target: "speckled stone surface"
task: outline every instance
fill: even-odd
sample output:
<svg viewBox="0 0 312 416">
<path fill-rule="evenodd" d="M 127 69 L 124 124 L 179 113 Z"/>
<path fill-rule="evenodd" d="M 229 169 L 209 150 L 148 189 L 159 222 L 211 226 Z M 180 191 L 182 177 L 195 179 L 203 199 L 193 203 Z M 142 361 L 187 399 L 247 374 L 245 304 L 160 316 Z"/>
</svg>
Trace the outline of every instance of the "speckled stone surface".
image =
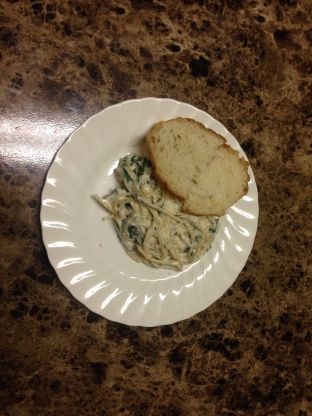
<svg viewBox="0 0 312 416">
<path fill-rule="evenodd" d="M 312 178 L 311 152 L 312 102 L 312 5 L 310 0 L 269 0 L 99 1 L 85 0 L 33 1 L 1 0 L 0 5 L 0 255 L 1 286 L 0 343 L 0 414 L 4 416 L 44 415 L 149 416 L 312 416 L 311 212 Z M 112 103 L 143 96 L 171 97 L 191 103 L 210 113 L 230 129 L 246 151 L 255 173 L 259 189 L 260 205 L 259 228 L 254 247 L 246 266 L 234 285 L 219 301 L 195 317 L 171 326 L 149 329 L 128 327 L 107 321 L 89 312 L 63 288 L 49 264 L 41 239 L 39 219 L 40 194 L 46 172 L 54 153 L 69 134 L 92 114 Z"/>
</svg>

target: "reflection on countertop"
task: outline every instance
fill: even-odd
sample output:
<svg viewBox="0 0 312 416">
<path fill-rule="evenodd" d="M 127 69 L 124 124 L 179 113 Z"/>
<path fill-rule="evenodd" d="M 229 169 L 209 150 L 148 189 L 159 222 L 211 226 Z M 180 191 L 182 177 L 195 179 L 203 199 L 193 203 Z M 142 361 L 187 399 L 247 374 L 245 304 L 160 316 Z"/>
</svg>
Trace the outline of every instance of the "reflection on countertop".
<svg viewBox="0 0 312 416">
<path fill-rule="evenodd" d="M 277 1 L 205 0 L 160 1 L 156 0 L 94 1 L 73 0 L 57 1 L 28 1 L 6 0 L 0 4 L 0 174 L 1 334 L 1 412 L 4 416 L 43 415 L 144 415 L 249 416 L 254 415 L 307 416 L 312 414 L 311 379 L 311 273 L 309 241 L 311 226 L 311 90 L 312 5 L 310 1 L 282 0 Z M 46 172 L 54 154 L 69 134 L 90 116 L 108 105 L 127 99 L 144 96 L 169 97 L 188 102 L 208 112 L 223 123 L 238 139 L 246 152 L 255 173 L 259 190 L 260 212 L 259 226 L 254 248 L 244 270 L 227 294 L 206 310 L 192 318 L 173 325 L 150 329 L 129 327 L 107 321 L 86 310 L 60 284 L 48 261 L 42 242 L 39 222 L 40 194 Z"/>
</svg>

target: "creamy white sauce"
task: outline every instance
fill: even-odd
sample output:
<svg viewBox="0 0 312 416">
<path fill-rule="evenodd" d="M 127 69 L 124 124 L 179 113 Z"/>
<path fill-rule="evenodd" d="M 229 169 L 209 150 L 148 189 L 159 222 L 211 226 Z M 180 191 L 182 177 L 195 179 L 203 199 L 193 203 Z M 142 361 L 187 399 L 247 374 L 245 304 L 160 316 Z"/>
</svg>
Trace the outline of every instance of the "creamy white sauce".
<svg viewBox="0 0 312 416">
<path fill-rule="evenodd" d="M 152 169 L 149 161 L 145 158 L 135 154 L 130 154 L 119 160 L 118 166 L 115 170 L 118 185 L 112 193 L 103 198 L 96 196 L 96 200 L 111 214 L 118 236 L 126 251 L 134 260 L 145 263 L 151 266 L 182 269 L 183 265 L 194 262 L 204 255 L 211 246 L 217 227 L 218 217 L 196 216 L 181 212 L 181 203 L 159 187 L 152 175 Z"/>
</svg>

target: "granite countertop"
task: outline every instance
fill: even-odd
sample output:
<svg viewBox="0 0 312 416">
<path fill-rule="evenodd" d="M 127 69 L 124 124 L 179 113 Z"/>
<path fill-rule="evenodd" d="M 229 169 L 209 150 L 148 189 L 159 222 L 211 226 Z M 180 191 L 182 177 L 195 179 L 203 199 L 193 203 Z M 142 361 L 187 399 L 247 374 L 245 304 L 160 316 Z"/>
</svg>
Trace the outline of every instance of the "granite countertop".
<svg viewBox="0 0 312 416">
<path fill-rule="evenodd" d="M 38 1 L 3 0 L 0 4 L 0 202 L 1 340 L 0 413 L 4 416 L 44 415 L 163 416 L 305 416 L 312 415 L 311 280 L 311 199 L 312 45 L 312 3 L 308 0 L 272 0 L 94 1 L 90 0 Z M 91 115 L 109 105 L 126 99 L 145 96 L 169 97 L 188 102 L 208 112 L 223 123 L 238 139 L 248 156 L 257 180 L 260 202 L 259 226 L 253 250 L 244 269 L 231 289 L 211 307 L 190 319 L 173 325 L 149 329 L 130 327 L 108 321 L 90 312 L 70 295 L 59 281 L 49 262 L 42 242 L 39 219 L 40 195 L 46 172 L 55 152 L 71 132 Z"/>
</svg>

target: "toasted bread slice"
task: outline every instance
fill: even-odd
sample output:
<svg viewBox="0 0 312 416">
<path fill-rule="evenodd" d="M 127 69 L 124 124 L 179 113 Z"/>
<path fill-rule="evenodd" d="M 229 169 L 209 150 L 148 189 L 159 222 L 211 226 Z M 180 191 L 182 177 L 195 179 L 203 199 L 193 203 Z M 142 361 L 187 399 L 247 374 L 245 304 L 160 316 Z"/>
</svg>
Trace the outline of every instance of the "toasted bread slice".
<svg viewBox="0 0 312 416">
<path fill-rule="evenodd" d="M 247 193 L 249 177 L 248 172 L 248 163 L 240 157 L 238 152 L 231 148 L 226 142 L 224 138 L 195 120 L 184 118 L 176 118 L 170 120 L 157 123 L 149 132 L 146 137 L 146 145 L 150 158 L 155 170 L 155 176 L 164 187 L 182 201 L 184 211 L 197 215 L 213 215 L 220 216 L 224 215 L 225 211 Z"/>
</svg>

